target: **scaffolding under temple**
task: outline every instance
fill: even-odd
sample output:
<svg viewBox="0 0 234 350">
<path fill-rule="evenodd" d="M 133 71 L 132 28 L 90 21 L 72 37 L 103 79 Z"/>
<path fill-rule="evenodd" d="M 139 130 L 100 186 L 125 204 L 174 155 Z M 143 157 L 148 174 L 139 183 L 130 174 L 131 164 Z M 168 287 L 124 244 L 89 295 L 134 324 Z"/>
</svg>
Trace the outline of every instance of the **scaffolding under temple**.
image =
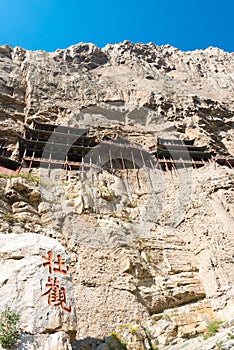
<svg viewBox="0 0 234 350">
<path fill-rule="evenodd" d="M 128 140 L 120 138 L 115 139 L 110 139 L 102 141 L 98 146 L 93 149 L 93 155 L 101 155 L 102 161 L 102 167 L 109 169 L 130 169 L 149 168 L 156 167 L 157 162 L 154 156 L 148 151 L 144 149 L 140 146 L 132 143 Z"/>
</svg>

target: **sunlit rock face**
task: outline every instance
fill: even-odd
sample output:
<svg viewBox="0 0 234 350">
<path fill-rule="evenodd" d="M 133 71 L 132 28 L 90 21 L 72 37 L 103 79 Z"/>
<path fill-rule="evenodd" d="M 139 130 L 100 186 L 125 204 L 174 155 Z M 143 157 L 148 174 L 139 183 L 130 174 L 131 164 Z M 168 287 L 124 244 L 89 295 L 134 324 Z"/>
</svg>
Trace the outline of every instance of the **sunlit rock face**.
<svg viewBox="0 0 234 350">
<path fill-rule="evenodd" d="M 61 180 L 61 171 L 51 171 L 50 176 L 41 169 L 23 169 L 18 177 L 0 176 L 0 258 L 1 262 L 0 305 L 1 309 L 9 305 L 20 314 L 20 332 L 19 349 L 67 350 L 76 349 L 121 349 L 120 341 L 129 349 L 149 349 L 153 344 L 160 349 L 215 349 L 216 343 L 222 341 L 226 349 L 231 349 L 234 310 L 233 237 L 234 218 L 233 169 L 211 162 L 198 169 L 181 169 L 163 172 L 142 167 L 126 170 L 117 169 L 113 174 L 105 169 L 105 155 L 102 155 L 102 170 L 80 172 L 72 171 Z M 23 134 L 24 123 L 31 125 L 34 118 L 41 122 L 89 129 L 101 144 L 104 136 L 112 138 L 119 136 L 149 152 L 157 147 L 157 136 L 184 139 L 195 139 L 195 146 L 207 146 L 207 150 L 230 157 L 234 155 L 233 129 L 234 55 L 215 48 L 184 52 L 168 45 L 136 44 L 126 41 L 119 44 L 107 46 L 101 49 L 92 44 L 81 43 L 56 52 L 32 51 L 4 46 L 0 46 L 0 138 L 7 138 L 7 156 L 17 160 L 18 154 L 17 135 Z M 62 269 L 69 265 L 69 274 L 50 274 L 45 262 L 51 251 L 56 262 L 59 255 L 63 257 Z M 214 320 L 227 321 L 216 337 L 205 340 L 198 334 L 207 333 L 207 325 Z M 58 300 L 50 299 L 47 286 L 49 277 L 59 279 L 61 288 Z M 115 331 L 119 340 L 109 336 Z M 66 303 L 61 303 L 66 289 Z M 93 158 L 100 156 L 94 152 Z M 142 160 L 134 160 L 140 164 Z"/>
</svg>

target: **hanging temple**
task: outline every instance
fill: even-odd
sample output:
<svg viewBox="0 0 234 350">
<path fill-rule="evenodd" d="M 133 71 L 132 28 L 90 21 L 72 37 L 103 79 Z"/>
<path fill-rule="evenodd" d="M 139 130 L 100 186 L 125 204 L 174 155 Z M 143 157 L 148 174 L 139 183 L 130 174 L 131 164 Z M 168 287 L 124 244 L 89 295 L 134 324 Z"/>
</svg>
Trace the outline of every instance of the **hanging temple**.
<svg viewBox="0 0 234 350">
<path fill-rule="evenodd" d="M 105 136 L 100 140 L 96 136 L 91 134 L 89 129 L 81 129 L 59 125 L 42 123 L 34 119 L 32 128 L 24 124 L 24 136 L 18 136 L 18 149 L 19 158 L 17 161 L 10 158 L 6 146 L 7 142 L 7 138 L 0 138 L 0 174 L 14 175 L 19 173 L 24 168 L 28 168 L 30 172 L 32 168 L 44 167 L 50 169 L 57 168 L 61 168 L 67 171 L 76 170 L 81 171 L 92 168 L 105 169 L 113 173 L 117 169 L 137 169 L 142 168 L 159 169 L 163 171 L 176 171 L 180 168 L 192 167 L 197 168 L 211 162 L 233 168 L 234 164 L 234 158 L 227 156 L 223 156 L 207 151 L 207 146 L 194 146 L 195 140 L 189 140 L 169 139 L 158 137 L 155 149 L 145 149 L 141 146 L 117 135 L 113 138 Z"/>
</svg>

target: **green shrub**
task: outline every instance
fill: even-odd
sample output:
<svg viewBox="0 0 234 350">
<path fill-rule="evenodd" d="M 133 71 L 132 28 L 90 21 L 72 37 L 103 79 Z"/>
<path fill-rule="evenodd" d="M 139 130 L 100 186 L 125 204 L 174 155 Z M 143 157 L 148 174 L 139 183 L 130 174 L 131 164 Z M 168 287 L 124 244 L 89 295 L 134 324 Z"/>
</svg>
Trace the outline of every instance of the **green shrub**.
<svg viewBox="0 0 234 350">
<path fill-rule="evenodd" d="M 218 332 L 220 325 L 224 322 L 219 320 L 218 320 L 214 320 L 212 321 L 208 324 L 205 332 L 204 337 L 206 340 L 209 337 L 213 336 Z"/>
<path fill-rule="evenodd" d="M 159 350 L 158 346 L 156 344 L 152 344 L 151 346 L 152 350 Z"/>
<path fill-rule="evenodd" d="M 13 175 L 4 174 L 0 174 L 0 178 L 7 179 L 9 179 L 13 177 Z"/>
<path fill-rule="evenodd" d="M 8 307 L 3 311 L 1 312 L 0 317 L 0 341 L 1 345 L 4 349 L 8 349 L 10 350 L 14 349 L 15 346 L 19 336 L 18 328 L 17 327 L 17 323 L 19 319 L 19 315 Z"/>
<path fill-rule="evenodd" d="M 40 183 L 40 181 L 39 177 L 34 175 L 31 173 L 28 173 L 24 174 L 19 174 L 18 178 L 19 177 L 20 177 L 32 182 L 39 183 Z"/>
<path fill-rule="evenodd" d="M 223 344 L 223 341 L 221 340 L 217 342 L 216 341 L 216 345 L 215 343 L 217 349 L 221 349 Z"/>
<path fill-rule="evenodd" d="M 0 178 L 10 179 L 15 178 L 22 178 L 27 180 L 31 182 L 34 182 L 39 183 L 40 181 L 39 177 L 34 175 L 31 173 L 18 173 L 20 174 L 12 175 L 4 174 L 0 174 Z"/>
<path fill-rule="evenodd" d="M 117 341 L 117 342 L 119 346 L 120 350 L 127 350 L 126 344 L 123 341 L 122 343 L 121 335 L 120 335 L 117 333 L 113 331 L 109 336 Z M 114 345 L 113 347 L 110 343 L 109 346 L 109 347 L 114 350 Z"/>
<path fill-rule="evenodd" d="M 17 218 L 16 219 L 12 213 L 5 213 L 7 214 L 3 214 L 2 219 L 4 221 L 12 222 L 16 222 L 18 221 Z"/>
<path fill-rule="evenodd" d="M 168 314 L 163 314 L 163 318 L 168 321 L 171 321 L 171 316 Z"/>
</svg>

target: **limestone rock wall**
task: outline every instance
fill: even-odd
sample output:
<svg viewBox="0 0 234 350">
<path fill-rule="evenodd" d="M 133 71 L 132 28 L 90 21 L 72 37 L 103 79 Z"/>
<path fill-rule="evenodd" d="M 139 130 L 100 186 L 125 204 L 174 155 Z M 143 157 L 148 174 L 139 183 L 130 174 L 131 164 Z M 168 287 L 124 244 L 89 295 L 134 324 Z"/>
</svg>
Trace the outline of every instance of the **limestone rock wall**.
<svg viewBox="0 0 234 350">
<path fill-rule="evenodd" d="M 229 347 L 228 332 L 233 332 L 232 321 L 234 315 L 233 234 L 234 221 L 233 196 L 234 175 L 232 169 L 211 163 L 199 169 L 179 169 L 175 172 L 150 171 L 146 169 L 119 171 L 112 174 L 104 170 L 84 173 L 70 172 L 69 177 L 61 182 L 61 171 L 54 171 L 49 175 L 41 169 L 35 169 L 29 174 L 25 168 L 18 177 L 0 176 L 0 257 L 1 261 L 0 304 L 1 309 L 9 304 L 20 313 L 21 335 L 18 348 L 38 349 L 77 350 L 122 348 L 111 332 L 115 332 L 120 340 L 126 343 L 127 349 L 148 349 L 155 344 L 160 349 L 213 349 L 216 344 L 209 340 L 190 341 L 186 340 L 206 332 L 207 325 L 213 320 L 227 321 L 220 339 Z M 234 55 L 215 48 L 185 53 L 168 45 L 160 47 L 150 43 L 146 45 L 124 42 L 101 49 L 94 45 L 81 43 L 64 50 L 48 53 L 41 51 L 34 52 L 7 46 L 0 47 L 0 136 L 8 137 L 8 155 L 17 159 L 17 135 L 23 131 L 23 123 L 30 124 L 35 115 L 40 121 L 80 127 L 91 127 L 91 133 L 101 140 L 104 135 L 112 137 L 119 135 L 148 149 L 155 147 L 157 136 L 195 138 L 196 145 L 207 145 L 209 150 L 223 154 L 233 155 Z M 69 274 L 61 276 L 60 282 L 67 290 L 67 306 L 72 305 L 71 314 L 56 305 L 48 306 L 48 295 L 42 296 L 49 277 L 42 264 L 49 251 L 62 256 L 70 267 Z"/>
<path fill-rule="evenodd" d="M 104 102 L 111 103 L 107 109 L 108 118 L 116 112 L 116 104 L 120 101 L 135 106 L 144 106 L 154 110 L 157 117 L 172 121 L 177 130 L 183 132 L 186 136 L 197 138 L 222 152 L 233 152 L 233 120 L 234 62 L 233 53 L 228 53 L 216 48 L 209 48 L 203 51 L 183 52 L 168 45 L 160 47 L 150 43 L 146 45 L 124 42 L 117 45 L 108 45 L 102 50 L 91 44 L 82 44 L 75 45 L 65 50 L 60 50 L 50 53 L 39 51 L 33 52 L 17 47 L 13 49 L 8 46 L 1 46 L 1 118 L 2 132 L 13 135 L 22 128 L 21 121 L 30 122 L 31 117 L 36 115 L 43 120 L 56 121 L 76 125 L 80 125 L 80 111 L 83 107 Z M 140 114 L 138 118 L 135 112 L 131 119 L 118 120 L 125 124 L 134 123 L 140 119 L 142 124 L 144 119 Z M 125 116 L 131 114 L 129 110 L 125 111 L 121 109 Z"/>
</svg>

